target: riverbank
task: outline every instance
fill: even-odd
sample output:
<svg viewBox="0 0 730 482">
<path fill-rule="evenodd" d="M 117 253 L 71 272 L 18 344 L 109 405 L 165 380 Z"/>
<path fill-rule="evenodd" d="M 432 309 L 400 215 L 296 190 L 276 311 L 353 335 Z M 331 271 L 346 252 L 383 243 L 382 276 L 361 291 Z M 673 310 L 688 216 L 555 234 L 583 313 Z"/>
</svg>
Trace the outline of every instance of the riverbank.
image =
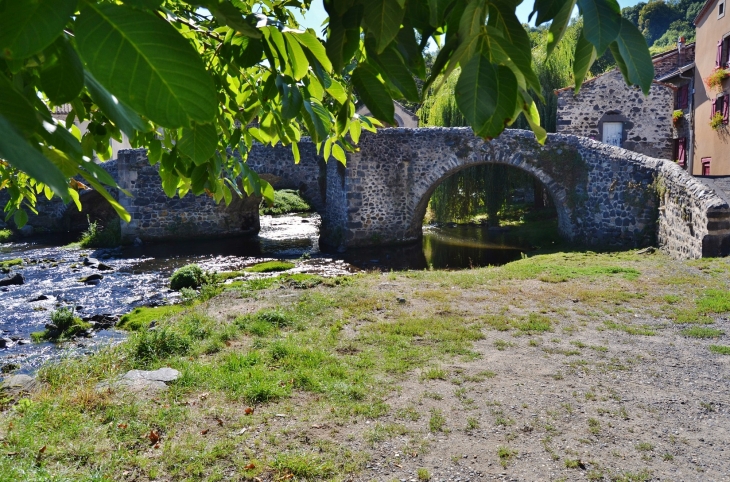
<svg viewBox="0 0 730 482">
<path fill-rule="evenodd" d="M 157 319 L 153 330 L 144 329 L 123 342 L 89 357 L 47 366 L 38 373 L 41 389 L 15 405 L 6 402 L 0 415 L 0 480 L 45 480 L 52 477 L 76 480 L 409 480 L 721 480 L 730 477 L 730 418 L 729 357 L 730 265 L 727 260 L 676 261 L 658 253 L 629 252 L 608 254 L 561 253 L 530 258 L 499 267 L 459 271 L 416 271 L 364 274 L 303 284 L 275 281 L 268 284 L 244 282 L 201 304 Z M 133 395 L 120 388 L 96 387 L 132 369 L 156 369 L 164 366 L 181 371 L 165 392 Z"/>
</svg>

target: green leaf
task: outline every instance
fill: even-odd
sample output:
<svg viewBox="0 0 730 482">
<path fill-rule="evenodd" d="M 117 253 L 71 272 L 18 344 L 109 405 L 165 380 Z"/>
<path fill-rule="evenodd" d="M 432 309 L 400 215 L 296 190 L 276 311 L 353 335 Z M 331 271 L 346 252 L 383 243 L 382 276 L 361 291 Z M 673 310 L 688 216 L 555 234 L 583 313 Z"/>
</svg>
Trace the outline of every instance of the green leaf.
<svg viewBox="0 0 730 482">
<path fill-rule="evenodd" d="M 196 165 L 201 165 L 205 163 L 215 154 L 218 142 L 218 136 L 214 124 L 200 124 L 194 123 L 191 128 L 183 128 L 182 135 L 177 145 L 178 150 L 184 155 L 193 160 Z"/>
<path fill-rule="evenodd" d="M 332 156 L 336 159 L 344 166 L 346 166 L 347 162 L 346 155 L 344 149 L 337 143 L 335 143 L 332 147 Z"/>
<path fill-rule="evenodd" d="M 517 93 L 517 83 L 514 75 L 508 67 L 493 65 L 485 54 L 475 55 L 464 67 L 456 86 L 455 93 L 457 105 L 467 119 L 477 135 L 487 138 L 493 138 L 497 136 L 503 131 L 506 124 L 511 121 L 515 110 L 515 101 Z"/>
<path fill-rule="evenodd" d="M 0 3 L 0 57 L 8 59 L 24 59 L 45 49 L 58 37 L 76 10 L 77 0 L 6 0 Z"/>
<path fill-rule="evenodd" d="M 13 216 L 13 220 L 16 225 L 17 228 L 21 228 L 26 224 L 28 220 L 28 216 L 24 209 L 19 209 L 14 212 Z"/>
<path fill-rule="evenodd" d="M 609 46 L 613 57 L 626 83 L 630 85 L 631 83 L 628 76 L 628 69 L 626 64 L 622 56 L 617 42 L 612 42 Z"/>
<path fill-rule="evenodd" d="M 352 139 L 355 144 L 359 143 L 359 141 L 361 133 L 361 124 L 359 119 L 351 121 L 349 132 Z"/>
<path fill-rule="evenodd" d="M 622 19 L 619 6 L 616 0 L 578 0 L 578 5 L 583 16 L 585 29 L 584 34 L 588 40 L 595 46 L 597 53 L 602 54 L 609 45 L 612 42 L 617 38 L 621 29 Z"/>
<path fill-rule="evenodd" d="M 416 39 L 414 30 L 409 24 L 407 19 L 404 19 L 404 27 L 399 32 L 397 38 L 397 48 L 400 53 L 413 74 L 424 81 L 426 77 L 426 68 L 423 54 Z"/>
<path fill-rule="evenodd" d="M 176 193 L 179 180 L 177 173 L 174 167 L 177 155 L 175 150 L 163 154 L 159 171 L 160 176 L 162 180 L 162 184 L 163 190 L 168 197 L 172 198 Z"/>
<path fill-rule="evenodd" d="M 566 31 L 574 8 L 577 0 L 568 0 L 559 11 L 551 23 L 548 34 L 547 50 L 547 54 L 549 57 L 564 35 Z"/>
<path fill-rule="evenodd" d="M 264 50 L 262 40 L 258 39 L 253 39 L 243 35 L 238 34 L 231 37 L 231 42 L 232 54 L 238 65 L 242 68 L 247 68 L 255 65 L 262 60 Z"/>
<path fill-rule="evenodd" d="M 255 26 L 250 23 L 247 19 L 243 18 L 242 12 L 235 7 L 232 3 L 226 0 L 213 0 L 211 1 L 202 2 L 216 18 L 220 22 L 228 26 L 246 36 L 253 38 L 261 38 L 262 34 Z"/>
<path fill-rule="evenodd" d="M 67 203 L 70 199 L 68 192 L 68 182 L 66 176 L 49 160 L 38 151 L 29 145 L 22 136 L 4 116 L 0 115 L 0 153 L 0 157 L 14 167 L 24 172 L 36 180 L 48 186 Z"/>
<path fill-rule="evenodd" d="M 452 36 L 444 45 L 440 50 L 434 61 L 429 78 L 426 81 L 422 89 L 422 95 L 429 91 L 430 87 L 439 76 L 444 68 L 459 45 L 458 38 L 457 36 Z M 437 90 L 431 94 L 435 97 Z"/>
<path fill-rule="evenodd" d="M 388 45 L 397 35 L 404 16 L 405 11 L 402 5 L 396 0 L 372 0 L 367 3 L 367 7 L 364 12 L 364 24 L 367 30 L 367 33 L 372 35 L 376 42 L 376 51 L 379 53 L 383 52 Z"/>
<path fill-rule="evenodd" d="M 534 133 L 539 144 L 543 145 L 547 138 L 547 132 L 540 124 L 540 116 L 535 102 L 527 92 L 520 90 L 521 99 L 521 109 L 531 129 Z"/>
<path fill-rule="evenodd" d="M 385 75 L 388 79 L 400 92 L 405 99 L 413 102 L 417 102 L 419 98 L 418 89 L 412 75 L 407 68 L 402 58 L 396 49 L 392 45 L 384 50 L 381 54 L 377 55 L 376 60 Z"/>
<path fill-rule="evenodd" d="M 29 100 L 16 90 L 9 79 L 0 72 L 0 114 L 26 136 L 30 136 L 39 126 L 39 122 L 35 115 L 35 111 Z"/>
<path fill-rule="evenodd" d="M 531 56 L 525 57 L 523 52 L 509 39 L 498 35 L 490 35 L 492 51 L 493 61 L 499 59 L 499 63 L 502 63 L 511 69 L 520 82 L 526 82 L 542 100 L 542 90 L 539 79 L 532 69 L 532 61 Z M 493 32 L 492 27 L 487 27 L 490 34 Z"/>
<path fill-rule="evenodd" d="M 299 164 L 300 160 L 300 153 L 297 142 L 292 142 L 291 147 L 292 153 L 294 160 L 294 164 Z"/>
<path fill-rule="evenodd" d="M 201 195 L 204 191 L 206 182 L 208 178 L 208 170 L 206 165 L 199 165 L 194 168 L 191 177 L 191 186 L 192 192 L 196 195 Z"/>
<path fill-rule="evenodd" d="M 326 90 L 338 103 L 343 104 L 347 101 L 347 93 L 341 84 L 337 81 L 333 80 L 330 85 Z"/>
<path fill-rule="evenodd" d="M 88 2 L 77 19 L 75 32 L 78 50 L 88 69 L 101 84 L 121 101 L 163 127 L 174 128 L 190 126 L 191 122 L 205 123 L 213 120 L 217 111 L 217 98 L 212 79 L 206 71 L 200 56 L 184 38 L 166 21 L 152 14 L 118 5 L 99 5 Z"/>
<path fill-rule="evenodd" d="M 350 8 L 341 15 L 330 13 L 330 17 L 328 27 L 326 49 L 327 55 L 331 62 L 333 70 L 337 73 L 341 72 L 344 66 L 345 61 L 349 62 L 360 44 L 360 26 L 363 10 L 363 5 L 359 4 Z"/>
<path fill-rule="evenodd" d="M 300 80 L 307 74 L 309 67 L 309 63 L 305 54 L 300 44 L 296 40 L 292 34 L 285 32 L 283 35 L 286 41 L 289 54 L 289 61 L 292 67 L 293 76 L 296 81 Z"/>
<path fill-rule="evenodd" d="M 84 86 L 84 73 L 83 66 L 76 52 L 66 38 L 62 36 L 55 43 L 54 47 L 55 61 L 41 71 L 40 77 L 41 87 L 50 100 L 57 105 L 69 102 L 78 96 Z"/>
<path fill-rule="evenodd" d="M 163 0 L 123 0 L 125 4 L 133 7 L 138 8 L 154 10 L 158 9 L 162 5 Z"/>
<path fill-rule="evenodd" d="M 432 27 L 437 28 L 441 26 L 441 23 L 449 6 L 455 1 L 453 0 L 428 0 L 429 10 L 429 22 Z"/>
<path fill-rule="evenodd" d="M 575 93 L 577 94 L 589 70 L 597 56 L 595 47 L 585 38 L 582 31 L 577 40 L 573 68 L 575 83 Z"/>
<path fill-rule="evenodd" d="M 374 117 L 380 120 L 394 125 L 394 105 L 392 100 L 385 87 L 377 77 L 376 73 L 372 67 L 366 64 L 359 64 L 353 72 L 351 80 L 358 94 Z"/>
<path fill-rule="evenodd" d="M 148 130 L 148 126 L 139 116 L 136 112 L 122 103 L 108 92 L 106 89 L 99 84 L 90 72 L 85 71 L 85 83 L 93 101 L 112 122 L 123 132 L 129 137 L 133 137 L 136 131 L 144 131 Z"/>
<path fill-rule="evenodd" d="M 535 0 L 534 9 L 530 15 L 530 19 L 537 12 L 537 17 L 535 23 L 536 26 L 555 18 L 568 0 Z"/>
<path fill-rule="evenodd" d="M 616 42 L 623 61 L 625 64 L 628 78 L 631 84 L 640 86 L 645 95 L 648 95 L 654 76 L 654 69 L 651 57 L 644 37 L 634 25 L 628 20 L 622 17 L 621 30 Z"/>
<path fill-rule="evenodd" d="M 316 36 L 313 31 L 309 30 L 303 33 L 293 33 L 291 34 L 295 39 L 309 50 L 326 71 L 331 72 L 332 70 L 332 64 L 327 56 L 325 47 Z"/>
<path fill-rule="evenodd" d="M 303 98 L 296 84 L 290 85 L 283 81 L 280 75 L 277 79 L 277 84 L 280 90 L 282 101 L 282 106 L 281 115 L 286 119 L 294 119 L 300 111 L 302 106 Z"/>
</svg>

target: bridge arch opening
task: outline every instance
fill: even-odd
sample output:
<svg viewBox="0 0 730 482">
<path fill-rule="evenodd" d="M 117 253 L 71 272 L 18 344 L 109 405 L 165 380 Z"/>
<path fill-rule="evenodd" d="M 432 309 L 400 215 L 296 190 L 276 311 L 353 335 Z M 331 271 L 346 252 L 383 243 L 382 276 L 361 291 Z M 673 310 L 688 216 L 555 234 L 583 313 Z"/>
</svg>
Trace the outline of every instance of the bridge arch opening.
<svg viewBox="0 0 730 482">
<path fill-rule="evenodd" d="M 88 228 L 90 223 L 96 222 L 99 226 L 103 227 L 110 226 L 114 223 L 119 224 L 119 218 L 110 203 L 105 200 L 97 191 L 93 190 L 81 191 L 79 198 L 82 208 L 80 212 L 73 202 L 67 206 L 62 219 L 62 227 L 67 233 L 76 234 L 83 232 Z"/>
<path fill-rule="evenodd" d="M 555 202 L 549 188 L 533 172 L 508 164 L 485 162 L 460 167 L 447 171 L 432 184 L 422 196 L 416 207 L 414 221 L 422 224 L 424 255 L 432 266 L 438 268 L 450 267 L 454 268 L 503 264 L 520 258 L 524 252 L 549 248 L 560 242 L 559 221 L 561 206 Z"/>
</svg>

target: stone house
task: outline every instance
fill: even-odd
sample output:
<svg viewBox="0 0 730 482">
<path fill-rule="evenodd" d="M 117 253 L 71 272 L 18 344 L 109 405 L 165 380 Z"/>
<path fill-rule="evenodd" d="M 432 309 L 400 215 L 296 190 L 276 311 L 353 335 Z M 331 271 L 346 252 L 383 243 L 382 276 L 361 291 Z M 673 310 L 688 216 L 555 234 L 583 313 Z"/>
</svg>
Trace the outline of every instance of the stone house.
<svg viewBox="0 0 730 482">
<path fill-rule="evenodd" d="M 690 171 L 693 175 L 710 176 L 730 176 L 730 133 L 728 129 L 728 108 L 730 97 L 730 83 L 726 78 L 730 68 L 730 16 L 726 12 L 726 0 L 708 0 L 693 21 L 696 28 L 696 43 L 700 54 L 696 59 L 696 66 L 694 78 L 694 128 Z M 718 80 L 711 87 L 707 81 L 711 76 Z M 710 123 L 715 116 L 715 122 Z"/>
<path fill-rule="evenodd" d="M 557 118 L 557 132 L 587 137 L 654 157 L 667 159 L 673 156 L 672 116 L 676 94 L 676 86 L 656 81 L 651 86 L 649 95 L 645 97 L 639 88 L 627 86 L 619 70 L 613 70 L 586 81 L 582 86 L 577 96 L 572 86 L 555 91 L 558 97 Z"/>
<path fill-rule="evenodd" d="M 677 160 L 683 167 L 688 159 L 687 150 L 691 127 L 691 92 L 693 75 L 695 44 L 686 45 L 681 38 L 677 48 L 654 56 L 655 80 L 652 85 L 648 96 L 644 96 L 639 87 L 628 87 L 617 69 L 585 81 L 578 95 L 574 95 L 572 86 L 558 90 L 557 129 L 559 133 L 573 134 L 588 137 L 654 157 Z M 675 111 L 683 112 L 674 121 Z"/>
</svg>

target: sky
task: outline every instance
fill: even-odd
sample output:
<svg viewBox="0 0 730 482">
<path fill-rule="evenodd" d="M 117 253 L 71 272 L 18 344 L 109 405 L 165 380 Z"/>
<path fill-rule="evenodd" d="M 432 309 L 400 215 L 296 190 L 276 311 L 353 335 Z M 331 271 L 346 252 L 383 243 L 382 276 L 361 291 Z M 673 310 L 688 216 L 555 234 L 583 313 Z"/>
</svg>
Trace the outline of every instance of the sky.
<svg viewBox="0 0 730 482">
<path fill-rule="evenodd" d="M 307 13 L 302 23 L 305 28 L 312 28 L 319 33 L 321 30 L 321 23 L 327 18 L 327 14 L 323 6 L 322 0 L 313 0 L 311 9 Z M 526 23 L 535 1 L 530 0 L 525 0 L 517 7 L 517 16 L 522 23 Z M 617 0 L 622 8 L 635 5 L 641 0 Z"/>
</svg>

